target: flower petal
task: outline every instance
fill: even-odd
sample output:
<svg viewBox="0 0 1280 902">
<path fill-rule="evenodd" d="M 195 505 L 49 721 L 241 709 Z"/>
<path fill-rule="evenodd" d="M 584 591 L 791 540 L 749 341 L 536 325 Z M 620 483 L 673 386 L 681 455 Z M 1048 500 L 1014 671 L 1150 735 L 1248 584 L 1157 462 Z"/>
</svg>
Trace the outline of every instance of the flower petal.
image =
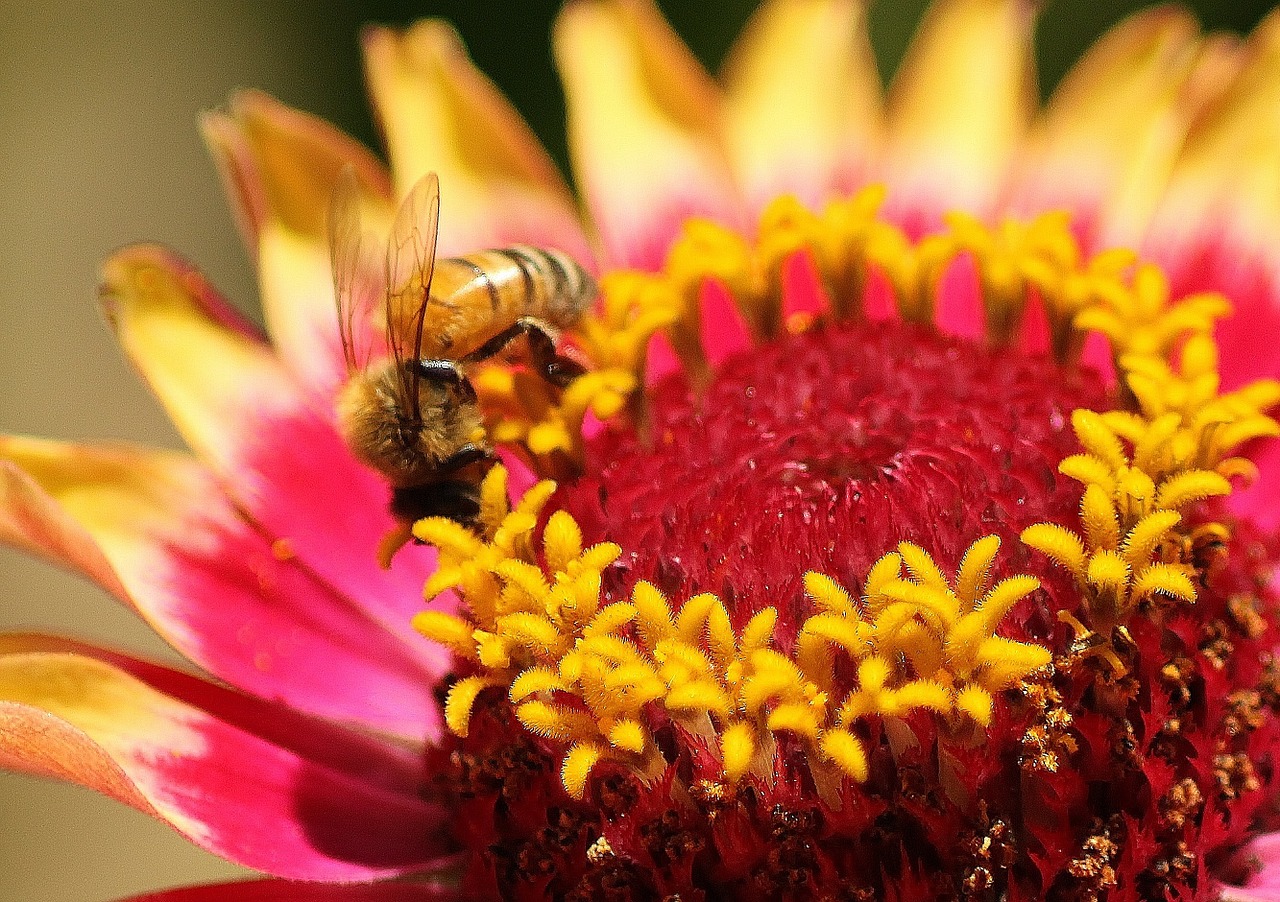
<svg viewBox="0 0 1280 902">
<path fill-rule="evenodd" d="M 1163 241 L 1175 240 L 1201 229 L 1215 230 L 1221 225 L 1219 212 L 1230 213 L 1230 225 L 1243 237 L 1252 233 L 1254 243 L 1271 248 L 1280 216 L 1280 172 L 1275 165 L 1275 155 L 1280 143 L 1280 122 L 1274 114 L 1280 100 L 1280 11 L 1269 15 L 1247 40 L 1235 79 L 1193 128 L 1179 157 L 1157 236 Z"/>
<path fill-rule="evenodd" d="M 367 149 L 326 122 L 286 106 L 259 92 L 245 91 L 232 98 L 228 113 L 207 113 L 201 127 L 258 264 L 264 318 L 273 343 L 303 383 L 325 398 L 344 374 L 328 249 L 328 219 L 331 195 L 341 173 L 349 166 L 371 207 L 378 208 L 388 225 L 392 215 L 391 187 L 382 166 Z"/>
<path fill-rule="evenodd" d="M 245 691 L 312 713 L 418 739 L 438 728 L 439 712 L 431 693 L 433 670 L 406 646 L 288 556 L 288 548 L 274 544 L 238 515 L 207 470 L 183 455 L 122 446 L 98 448 L 0 436 L 0 538 L 83 573 L 139 612 L 171 645 L 216 676 Z"/>
<path fill-rule="evenodd" d="M 866 0 L 772 0 L 760 7 L 731 51 L 724 68 L 727 141 L 736 172 L 752 210 L 758 210 L 778 194 L 793 193 L 810 207 L 818 207 L 834 193 L 850 194 L 866 173 L 882 127 L 882 90 L 866 28 Z"/>
<path fill-rule="evenodd" d="M 1280 82 L 1280 13 L 1271 13 L 1244 44 L 1237 76 L 1191 131 L 1144 249 L 1165 266 L 1178 293 L 1207 289 L 1226 292 L 1237 314 L 1219 327 L 1224 385 L 1230 388 L 1255 377 L 1280 375 L 1280 346 L 1272 339 L 1280 327 L 1280 262 L 1273 251 L 1280 242 L 1280 169 L 1275 162 L 1280 153 Z"/>
<path fill-rule="evenodd" d="M 240 864 L 295 879 L 350 881 L 396 875 L 421 869 L 450 851 L 442 831 L 446 813 L 418 796 L 421 775 L 414 755 L 302 717 L 282 707 L 245 697 L 178 672 L 65 640 L 35 636 L 0 636 L 0 766 L 84 784 L 162 819 L 201 846 Z"/>
<path fill-rule="evenodd" d="M 257 248 L 257 236 L 267 219 L 274 218 L 291 231 L 325 240 L 331 194 L 344 168 L 351 167 L 359 184 L 372 196 L 391 203 L 391 187 L 387 174 L 374 155 L 360 143 L 319 118 L 288 107 L 261 91 L 244 91 L 232 96 L 227 113 L 209 113 L 202 119 L 201 127 L 237 212 L 250 231 L 247 236 L 251 251 Z"/>
<path fill-rule="evenodd" d="M 1226 887 L 1222 898 L 1247 902 L 1257 902 L 1280 898 L 1280 833 L 1268 833 L 1254 837 L 1241 852 L 1261 864 L 1261 869 L 1246 881 L 1244 889 L 1233 887 Z"/>
<path fill-rule="evenodd" d="M 1027 174 L 1014 205 L 1023 213 L 1059 208 L 1070 209 L 1086 230 L 1099 232 L 1101 245 L 1138 244 L 1158 203 L 1192 120 L 1218 91 L 1231 68 L 1232 42 L 1221 36 L 1202 39 L 1198 22 L 1190 12 L 1177 7 L 1163 6 L 1137 13 L 1114 27 L 1093 46 L 1060 83 L 1037 127 L 1026 168 Z"/>
<path fill-rule="evenodd" d="M 889 133 L 885 158 L 889 197 L 887 206 L 914 234 L 937 227 L 945 210 L 957 209 L 989 216 L 1004 182 L 1014 149 L 1023 135 L 1037 102 L 1031 38 L 1036 4 L 1028 0 L 941 0 L 930 7 L 892 83 L 888 99 Z"/>
<path fill-rule="evenodd" d="M 742 213 L 720 136 L 721 99 L 717 87 L 649 0 L 577 0 L 566 5 L 555 26 L 553 47 L 566 94 L 569 146 L 577 181 L 602 240 L 608 265 L 655 270 L 678 231 L 678 222 L 692 215 L 705 215 L 731 226 L 742 225 Z"/>
<path fill-rule="evenodd" d="M 254 880 L 170 890 L 134 897 L 120 902 L 448 902 L 462 898 L 460 891 L 448 887 L 400 883 L 333 885 L 275 880 Z"/>
<path fill-rule="evenodd" d="M 421 606 L 421 588 L 433 565 L 433 556 L 411 548 L 398 555 L 390 571 L 377 565 L 378 545 L 394 524 L 387 508 L 388 488 L 377 474 L 356 462 L 335 431 L 330 410 L 317 410 L 267 346 L 215 315 L 222 305 L 210 286 L 186 263 L 159 247 L 133 247 L 120 252 L 104 266 L 103 301 L 125 351 L 149 383 L 186 441 L 212 469 L 233 501 L 274 540 L 284 539 L 307 567 L 370 613 L 384 628 L 444 667 L 444 656 L 409 629 L 409 619 Z"/>
<path fill-rule="evenodd" d="M 473 66 L 457 33 L 443 21 L 426 20 L 401 33 L 378 27 L 367 28 L 363 38 L 367 76 L 388 147 L 398 195 L 403 197 L 426 172 L 437 171 L 441 184 L 442 215 L 439 248 L 443 254 L 468 252 L 480 248 L 526 243 L 559 248 L 585 262 L 593 258 L 568 188 L 532 131 L 492 82 Z"/>
</svg>

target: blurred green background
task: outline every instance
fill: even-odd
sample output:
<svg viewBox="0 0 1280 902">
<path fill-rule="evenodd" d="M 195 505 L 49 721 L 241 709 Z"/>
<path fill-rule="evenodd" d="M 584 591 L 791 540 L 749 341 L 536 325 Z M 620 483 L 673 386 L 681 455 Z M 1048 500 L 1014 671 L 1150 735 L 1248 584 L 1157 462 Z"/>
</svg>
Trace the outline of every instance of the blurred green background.
<svg viewBox="0 0 1280 902">
<path fill-rule="evenodd" d="M 252 315 L 255 307 L 253 276 L 194 126 L 197 112 L 218 105 L 236 87 L 260 87 L 293 105 L 317 113 L 376 146 L 373 127 L 364 102 L 355 36 L 361 22 L 406 23 L 424 15 L 454 20 L 479 66 L 495 77 L 564 166 L 563 109 L 546 39 L 558 0 L 434 3 L 269 1 L 265 2 L 118 0 L 17 3 L 0 3 L 0 381 L 0 429 L 71 439 L 124 439 L 178 447 L 178 439 L 116 351 L 93 306 L 96 266 L 112 248 L 134 240 L 162 240 L 198 262 L 227 295 Z M 150 889 L 234 875 L 235 869 L 193 849 L 167 828 L 80 789 L 14 776 L 0 776 L 0 901 L 5 902 L 99 902 Z M 32 628 L 66 632 L 175 660 L 147 629 L 90 585 L 0 549 L 0 629 Z M 1047 91 L 1102 29 L 1143 3 L 1058 0 L 1044 12 L 1038 36 L 1042 88 Z M 700 58 L 713 70 L 756 4 L 747 0 L 667 0 L 660 5 Z M 883 0 L 872 8 L 871 25 L 884 76 L 889 77 L 925 5 L 922 0 Z M 1270 5 L 1256 0 L 1202 1 L 1191 4 L 1208 27 L 1247 32 Z"/>
</svg>

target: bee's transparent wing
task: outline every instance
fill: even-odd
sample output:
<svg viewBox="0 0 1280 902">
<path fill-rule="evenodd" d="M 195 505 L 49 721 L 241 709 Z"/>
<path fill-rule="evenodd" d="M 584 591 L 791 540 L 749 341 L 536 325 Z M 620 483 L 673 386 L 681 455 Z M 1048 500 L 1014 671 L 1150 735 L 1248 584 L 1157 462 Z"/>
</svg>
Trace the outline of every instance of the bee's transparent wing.
<svg viewBox="0 0 1280 902">
<path fill-rule="evenodd" d="M 386 267 L 387 339 L 401 382 L 402 400 L 407 403 L 412 422 L 420 419 L 418 393 L 419 367 L 404 365 L 408 361 L 418 361 L 421 357 L 424 326 L 434 268 L 439 214 L 439 185 L 437 176 L 433 171 L 416 183 L 399 209 L 387 246 Z"/>
<path fill-rule="evenodd" d="M 358 183 L 352 169 L 348 166 L 342 173 L 331 197 L 328 221 L 330 259 L 341 344 L 348 374 L 365 370 L 373 353 L 375 312 L 378 304 L 386 299 L 386 290 L 376 258 L 374 243 L 363 231 Z"/>
</svg>

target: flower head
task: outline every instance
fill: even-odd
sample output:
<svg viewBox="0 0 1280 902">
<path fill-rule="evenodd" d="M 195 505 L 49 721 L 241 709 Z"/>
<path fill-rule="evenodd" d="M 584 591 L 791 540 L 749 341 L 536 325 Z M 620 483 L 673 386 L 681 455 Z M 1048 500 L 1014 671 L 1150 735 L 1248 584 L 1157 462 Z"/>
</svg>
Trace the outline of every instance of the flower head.
<svg viewBox="0 0 1280 902">
<path fill-rule="evenodd" d="M 85 783 L 160 817 L 213 851 L 278 876 L 336 883 L 407 878 L 312 898 L 693 899 L 1191 899 L 1266 891 L 1280 702 L 1275 664 L 1279 355 L 1262 337 L 1280 321 L 1269 256 L 1275 212 L 1255 200 L 1274 169 L 1276 83 L 1274 16 L 1240 49 L 1200 34 L 1168 8 L 1130 18 L 1085 57 L 1042 112 L 1028 104 L 1031 7 L 1018 1 L 938 0 L 883 105 L 855 3 L 772 0 L 758 12 L 719 84 L 703 74 L 650 3 L 581 1 L 564 8 L 554 38 L 568 98 L 570 142 L 590 227 L 528 131 L 440 23 L 365 33 L 369 78 L 385 130 L 392 171 L 324 124 L 249 92 L 203 123 L 260 269 L 270 344 L 242 325 L 194 270 L 162 248 L 132 247 L 105 265 L 102 298 L 122 342 L 196 455 L 4 438 L 0 534 L 89 575 L 137 610 L 189 657 L 235 689 L 64 639 L 12 635 L 0 645 L 0 761 Z M 598 276 L 600 298 L 588 310 L 566 301 L 591 283 L 579 264 Z"/>
</svg>

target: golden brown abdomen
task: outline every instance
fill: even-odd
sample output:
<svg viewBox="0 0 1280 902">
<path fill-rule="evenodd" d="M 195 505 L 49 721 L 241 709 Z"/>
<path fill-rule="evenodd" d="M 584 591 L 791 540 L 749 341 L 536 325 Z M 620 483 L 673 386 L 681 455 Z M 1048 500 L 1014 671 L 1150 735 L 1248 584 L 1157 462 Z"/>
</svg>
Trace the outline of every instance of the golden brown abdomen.
<svg viewBox="0 0 1280 902">
<path fill-rule="evenodd" d="M 562 252 L 523 245 L 482 251 L 454 258 L 436 260 L 429 305 L 424 320 L 422 351 L 424 357 L 459 359 L 520 319 L 529 316 L 559 330 L 572 327 L 589 307 L 598 292 L 594 280 L 577 262 Z"/>
</svg>

